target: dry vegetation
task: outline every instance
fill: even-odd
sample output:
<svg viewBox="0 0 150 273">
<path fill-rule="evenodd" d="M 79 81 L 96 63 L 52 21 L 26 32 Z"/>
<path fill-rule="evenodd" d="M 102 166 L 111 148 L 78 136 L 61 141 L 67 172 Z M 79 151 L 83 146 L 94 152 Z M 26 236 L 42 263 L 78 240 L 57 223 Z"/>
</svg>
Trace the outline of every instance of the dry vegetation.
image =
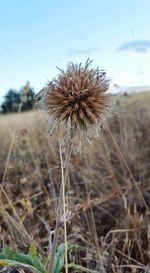
<svg viewBox="0 0 150 273">
<path fill-rule="evenodd" d="M 79 248 L 69 254 L 70 260 L 82 265 L 93 272 L 109 273 L 136 272 L 150 272 L 150 224 L 149 219 L 150 197 L 150 108 L 150 92 L 123 96 L 114 96 L 115 112 L 107 128 L 102 129 L 101 136 L 92 138 L 92 142 L 85 141 L 79 152 L 77 139 L 72 153 L 67 187 L 68 239 L 78 242 Z M 33 237 L 42 256 L 47 249 L 49 242 L 49 231 L 55 228 L 56 211 L 60 187 L 61 176 L 57 137 L 54 134 L 51 138 L 46 132 L 48 127 L 40 109 L 32 112 L 0 116 L 0 180 L 2 181 L 0 207 L 0 240 L 1 248 L 8 244 L 16 248 L 26 251 L 29 242 Z M 63 241 L 63 224 L 59 231 L 59 242 Z M 11 153 L 10 153 L 12 141 L 14 141 Z"/>
</svg>

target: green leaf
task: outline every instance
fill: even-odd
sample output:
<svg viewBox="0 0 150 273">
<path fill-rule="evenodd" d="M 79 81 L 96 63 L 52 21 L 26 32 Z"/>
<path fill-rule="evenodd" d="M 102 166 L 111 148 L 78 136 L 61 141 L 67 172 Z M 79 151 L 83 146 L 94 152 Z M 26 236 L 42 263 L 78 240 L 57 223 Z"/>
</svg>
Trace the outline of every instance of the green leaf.
<svg viewBox="0 0 150 273">
<path fill-rule="evenodd" d="M 38 257 L 37 253 L 37 249 L 35 243 L 34 242 L 30 242 L 29 250 L 28 254 L 32 257 Z"/>
<path fill-rule="evenodd" d="M 6 259 L 14 261 L 17 263 L 18 262 L 33 266 L 34 267 L 39 271 L 43 273 L 45 273 L 45 266 L 39 258 L 38 256 L 34 256 L 34 257 L 28 254 L 24 254 L 16 251 L 9 247 L 6 247 L 0 254 L 0 259 Z"/>
<path fill-rule="evenodd" d="M 53 273 L 61 273 L 62 270 L 64 266 L 65 250 L 65 245 L 63 242 L 62 244 L 58 246 L 57 251 L 55 255 L 54 263 L 53 268 Z M 69 244 L 68 247 L 68 251 L 72 249 L 76 248 L 79 246 L 76 244 Z"/>
<path fill-rule="evenodd" d="M 65 247 L 64 243 L 62 243 L 62 244 L 58 246 L 57 251 L 55 255 L 53 269 L 53 273 L 60 273 L 64 265 L 65 248 Z"/>
<path fill-rule="evenodd" d="M 42 262 L 38 256 L 35 244 L 34 243 L 30 243 L 29 251 L 28 254 L 25 254 L 18 252 L 15 250 L 9 247 L 7 247 L 1 252 L 0 253 L 0 259 L 1 259 L 2 263 L 4 262 L 9 264 L 18 263 L 16 262 L 21 263 L 26 265 L 31 266 L 37 270 L 42 273 L 46 273 L 46 265 L 47 263 Z M 55 255 L 53 269 L 52 273 L 61 273 L 64 266 L 65 248 L 65 244 L 63 243 L 57 247 L 57 251 Z M 76 244 L 68 244 L 68 251 L 72 249 L 74 249 L 78 247 Z M 68 268 L 71 267 L 75 268 L 76 269 L 81 269 L 81 267 L 72 263 L 70 263 L 69 265 L 68 263 Z M 46 259 L 49 260 L 49 257 Z M 2 260 L 6 260 L 4 261 L 2 261 Z"/>
</svg>

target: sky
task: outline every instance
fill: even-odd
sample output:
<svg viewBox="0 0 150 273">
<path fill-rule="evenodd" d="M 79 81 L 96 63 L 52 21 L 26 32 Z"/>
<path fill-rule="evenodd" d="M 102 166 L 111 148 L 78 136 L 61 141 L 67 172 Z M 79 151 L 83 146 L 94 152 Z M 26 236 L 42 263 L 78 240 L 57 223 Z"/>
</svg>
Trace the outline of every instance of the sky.
<svg viewBox="0 0 150 273">
<path fill-rule="evenodd" d="M 150 0 L 127 0 L 125 1 L 115 0 L 34 0 L 0 0 L 0 102 L 6 93 L 10 88 L 19 89 L 29 81 L 31 85 L 35 88 L 35 93 L 44 87 L 48 80 L 51 80 L 60 73 L 56 67 L 65 68 L 68 62 L 83 63 L 89 58 L 93 60 L 92 66 L 106 70 L 108 76 L 111 81 L 111 85 L 116 84 L 120 86 L 139 86 L 150 85 L 150 18 L 149 14 L 150 8 Z"/>
</svg>

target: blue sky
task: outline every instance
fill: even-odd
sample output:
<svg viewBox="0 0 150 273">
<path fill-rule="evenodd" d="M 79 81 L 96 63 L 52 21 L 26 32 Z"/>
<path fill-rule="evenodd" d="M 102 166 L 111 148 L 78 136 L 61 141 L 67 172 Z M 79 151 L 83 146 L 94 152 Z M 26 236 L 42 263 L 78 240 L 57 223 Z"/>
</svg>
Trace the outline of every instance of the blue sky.
<svg viewBox="0 0 150 273">
<path fill-rule="evenodd" d="M 149 14 L 150 8 L 150 0 L 128 0 L 124 1 L 116 0 L 54 0 L 28 0 L 24 1 L 16 0 L 0 0 L 0 101 L 9 88 L 13 88 L 20 89 L 28 79 L 37 92 L 51 79 L 59 73 L 55 66 L 64 68 L 69 61 L 78 62 L 85 62 L 89 56 L 93 61 L 93 66 L 98 66 L 108 72 L 108 75 L 112 82 L 122 86 L 145 85 L 150 85 L 150 33 L 149 29 L 150 23 L 150 18 Z"/>
</svg>

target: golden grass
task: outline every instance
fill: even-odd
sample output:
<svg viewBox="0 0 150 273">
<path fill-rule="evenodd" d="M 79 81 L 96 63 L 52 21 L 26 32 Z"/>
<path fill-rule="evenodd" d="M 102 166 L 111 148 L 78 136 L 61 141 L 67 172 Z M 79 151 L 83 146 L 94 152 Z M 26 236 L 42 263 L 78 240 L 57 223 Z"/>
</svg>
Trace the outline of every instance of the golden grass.
<svg viewBox="0 0 150 273">
<path fill-rule="evenodd" d="M 150 110 L 149 106 L 150 100 L 150 91 L 126 96 L 115 96 L 114 115 L 107 128 L 102 129 L 100 138 L 96 138 L 89 144 L 87 140 L 81 147 L 81 151 L 78 153 L 79 141 L 75 140 L 75 146 L 72 154 L 67 189 L 67 222 L 68 238 L 78 241 L 80 248 L 69 257 L 90 270 L 101 272 L 112 272 L 116 273 L 125 272 L 148 272 L 147 268 L 150 261 L 150 251 L 149 246 L 150 231 L 149 218 L 150 196 L 150 155 L 149 151 L 150 143 Z M 49 230 L 53 230 L 55 226 L 56 212 L 60 187 L 61 173 L 58 149 L 58 143 L 55 135 L 50 138 L 46 132 L 47 125 L 41 111 L 37 110 L 32 112 L 0 116 L 0 179 L 2 179 L 13 131 L 14 124 L 17 124 L 13 147 L 4 184 L 0 206 L 0 240 L 1 246 L 8 244 L 25 250 L 32 235 L 42 255 L 48 248 L 49 240 L 48 236 Z M 59 241 L 63 240 L 63 225 L 59 230 Z"/>
</svg>

